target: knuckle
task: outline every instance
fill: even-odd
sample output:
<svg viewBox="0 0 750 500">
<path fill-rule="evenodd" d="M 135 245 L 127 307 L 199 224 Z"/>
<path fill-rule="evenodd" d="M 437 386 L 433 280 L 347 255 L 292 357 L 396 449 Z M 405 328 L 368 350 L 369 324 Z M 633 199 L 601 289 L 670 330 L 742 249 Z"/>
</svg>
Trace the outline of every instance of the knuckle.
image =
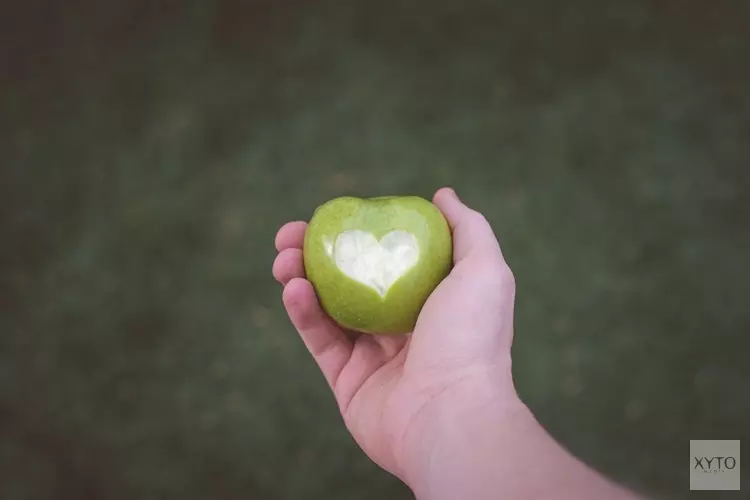
<svg viewBox="0 0 750 500">
<path fill-rule="evenodd" d="M 494 280 L 498 285 L 500 290 L 502 290 L 504 294 L 514 295 L 516 288 L 516 280 L 514 274 L 508 265 L 503 262 L 497 269 L 494 275 Z"/>
<path fill-rule="evenodd" d="M 475 223 L 481 225 L 489 225 L 489 221 L 487 219 L 484 214 L 475 210 L 472 210 L 470 216 L 471 220 Z"/>
<path fill-rule="evenodd" d="M 502 267 L 503 271 L 503 280 L 506 286 L 511 290 L 515 291 L 516 287 L 516 280 L 515 275 L 512 270 L 508 265 L 504 263 Z"/>
</svg>

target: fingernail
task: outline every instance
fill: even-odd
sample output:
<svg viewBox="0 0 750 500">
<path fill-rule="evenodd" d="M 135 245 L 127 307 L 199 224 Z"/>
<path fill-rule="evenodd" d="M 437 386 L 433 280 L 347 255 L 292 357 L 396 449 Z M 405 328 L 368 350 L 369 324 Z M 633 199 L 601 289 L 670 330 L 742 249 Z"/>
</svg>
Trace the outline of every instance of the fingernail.
<svg viewBox="0 0 750 500">
<path fill-rule="evenodd" d="M 460 199 L 457 194 L 455 190 L 452 188 L 448 188 L 451 194 L 455 199 L 460 201 Z"/>
</svg>

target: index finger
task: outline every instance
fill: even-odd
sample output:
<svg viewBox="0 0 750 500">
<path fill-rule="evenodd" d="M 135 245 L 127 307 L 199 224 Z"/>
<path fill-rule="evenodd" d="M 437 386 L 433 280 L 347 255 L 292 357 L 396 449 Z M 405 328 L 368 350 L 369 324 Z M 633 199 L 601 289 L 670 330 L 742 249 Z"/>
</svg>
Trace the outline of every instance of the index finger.
<svg viewBox="0 0 750 500">
<path fill-rule="evenodd" d="M 303 221 L 295 221 L 287 223 L 278 230 L 275 239 L 275 248 L 280 252 L 289 248 L 297 248 L 302 249 L 304 240 L 305 233 L 307 228 L 307 223 Z"/>
</svg>

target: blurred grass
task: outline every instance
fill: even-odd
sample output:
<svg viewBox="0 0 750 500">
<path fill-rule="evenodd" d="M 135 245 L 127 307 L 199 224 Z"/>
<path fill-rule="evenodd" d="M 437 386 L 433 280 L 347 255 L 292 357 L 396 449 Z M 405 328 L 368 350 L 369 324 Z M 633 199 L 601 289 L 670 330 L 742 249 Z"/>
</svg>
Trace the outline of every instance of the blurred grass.
<svg viewBox="0 0 750 500">
<path fill-rule="evenodd" d="M 688 439 L 748 439 L 748 350 L 750 130 L 749 10 L 747 2 L 645 2 L 448 1 L 386 2 L 97 1 L 29 2 L 0 7 L 0 369 L 0 497 L 5 498 L 264 498 L 409 498 L 407 490 L 367 461 L 344 431 L 328 391 L 280 308 L 279 289 L 270 277 L 274 231 L 287 219 L 308 218 L 315 206 L 336 195 L 421 194 L 449 184 L 492 221 L 519 282 L 514 366 L 520 392 L 554 434 L 586 461 L 634 486 L 677 499 L 686 496 Z"/>
</svg>

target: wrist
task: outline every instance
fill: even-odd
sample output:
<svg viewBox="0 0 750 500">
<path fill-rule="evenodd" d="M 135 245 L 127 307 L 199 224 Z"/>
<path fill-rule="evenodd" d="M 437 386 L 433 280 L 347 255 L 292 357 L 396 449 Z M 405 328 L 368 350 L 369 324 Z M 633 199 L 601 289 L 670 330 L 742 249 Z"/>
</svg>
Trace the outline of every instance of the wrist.
<svg viewBox="0 0 750 500">
<path fill-rule="evenodd" d="M 509 500 L 566 499 L 586 500 L 591 499 L 634 500 L 636 496 L 606 479 L 571 455 L 551 437 L 514 393 L 514 397 L 487 399 L 444 409 L 441 418 L 426 425 L 419 445 L 424 457 L 407 470 L 406 482 L 419 500 L 453 500 L 459 498 L 470 498 L 474 500 L 505 498 Z M 468 394 L 467 402 L 474 399 Z"/>
<path fill-rule="evenodd" d="M 452 475 L 462 476 L 467 471 L 481 465 L 488 466 L 499 461 L 498 452 L 505 455 L 506 443 L 510 438 L 538 425 L 531 412 L 516 394 L 510 377 L 488 377 L 484 374 L 464 380 L 460 385 L 453 386 L 419 412 L 411 426 L 412 431 L 404 437 L 402 459 L 402 478 L 419 499 L 438 498 L 430 494 Z"/>
</svg>

